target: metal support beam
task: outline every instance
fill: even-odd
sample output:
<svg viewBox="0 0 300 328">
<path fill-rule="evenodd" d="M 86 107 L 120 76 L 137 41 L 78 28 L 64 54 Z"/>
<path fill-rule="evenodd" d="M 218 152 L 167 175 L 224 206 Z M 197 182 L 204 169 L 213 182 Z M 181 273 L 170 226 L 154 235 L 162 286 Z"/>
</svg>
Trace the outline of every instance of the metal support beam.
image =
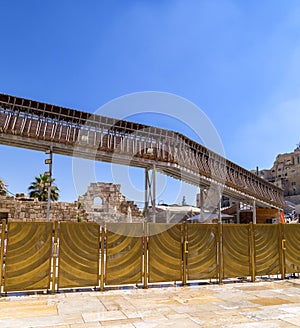
<svg viewBox="0 0 300 328">
<path fill-rule="evenodd" d="M 204 187 L 200 187 L 200 218 L 203 219 L 204 217 L 204 197 L 205 189 Z"/>
<path fill-rule="evenodd" d="M 156 221 L 156 166 L 155 164 L 153 165 L 152 176 L 152 207 L 153 223 L 157 222 Z"/>
<path fill-rule="evenodd" d="M 222 201 L 222 197 L 220 197 L 218 204 L 218 222 L 221 223 L 222 223 L 222 215 L 221 211 Z"/>
<path fill-rule="evenodd" d="M 253 200 L 253 224 L 256 224 L 256 202 L 257 201 Z"/>
<path fill-rule="evenodd" d="M 150 176 L 148 168 L 145 169 L 145 200 L 144 211 L 146 220 L 148 219 L 149 213 L 149 203 L 151 206 L 152 218 L 152 222 L 155 223 L 156 221 L 156 166 L 154 163 L 152 171 Z"/>
<path fill-rule="evenodd" d="M 148 214 L 149 198 L 149 172 L 147 167 L 145 170 L 145 197 L 144 212 L 144 216 L 147 221 L 148 218 Z"/>
<path fill-rule="evenodd" d="M 47 206 L 47 221 L 50 221 L 50 216 L 51 198 L 51 193 L 52 171 L 52 167 L 53 153 L 52 146 L 50 146 L 50 149 L 45 153 L 48 154 L 49 154 L 49 158 L 45 161 L 49 166 L 48 175 L 49 179 L 48 184 L 48 189 Z"/>
<path fill-rule="evenodd" d="M 236 206 L 236 212 L 237 220 L 237 224 L 240 224 L 240 201 L 237 201 Z"/>
</svg>

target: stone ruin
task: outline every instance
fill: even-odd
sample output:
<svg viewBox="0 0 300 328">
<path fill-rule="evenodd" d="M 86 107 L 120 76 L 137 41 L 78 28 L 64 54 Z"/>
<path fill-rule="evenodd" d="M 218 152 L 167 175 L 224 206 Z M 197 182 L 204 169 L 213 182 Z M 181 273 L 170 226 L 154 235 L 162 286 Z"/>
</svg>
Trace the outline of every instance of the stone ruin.
<svg viewBox="0 0 300 328">
<path fill-rule="evenodd" d="M 18 197 L 10 196 L 0 196 L 0 219 L 12 220 L 17 221 L 26 221 L 30 222 L 35 221 L 45 221 L 47 218 L 47 202 L 41 201 L 36 200 L 38 199 L 29 198 L 22 196 L 18 195 Z M 51 202 L 50 220 L 52 221 L 56 220 L 63 221 L 78 221 L 78 216 L 79 214 L 77 202 L 70 203 L 66 202 Z"/>
<path fill-rule="evenodd" d="M 63 221 L 92 221 L 101 223 L 106 222 L 140 222 L 144 220 L 141 212 L 137 206 L 131 201 L 127 201 L 125 197 L 120 190 L 120 185 L 98 182 L 90 185 L 86 193 L 79 197 L 78 201 L 72 203 L 66 202 L 51 202 L 50 219 L 52 221 L 56 220 Z M 0 196 L 0 219 L 20 221 L 45 221 L 47 217 L 47 202 L 38 201 L 37 199 L 27 198 L 25 194 L 17 194 L 16 197 L 12 196 Z"/>
<path fill-rule="evenodd" d="M 100 222 L 139 222 L 144 219 L 139 208 L 135 205 L 133 201 L 127 201 L 124 195 L 121 193 L 119 184 L 97 182 L 95 183 L 91 183 L 86 193 L 78 198 L 78 202 L 79 206 L 82 207 L 89 221 Z"/>
</svg>

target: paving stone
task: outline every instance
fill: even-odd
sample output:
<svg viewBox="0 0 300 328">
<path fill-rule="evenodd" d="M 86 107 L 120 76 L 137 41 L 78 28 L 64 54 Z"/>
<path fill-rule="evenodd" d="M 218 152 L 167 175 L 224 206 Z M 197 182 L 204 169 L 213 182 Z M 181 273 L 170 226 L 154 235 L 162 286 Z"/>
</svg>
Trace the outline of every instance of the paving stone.
<svg viewBox="0 0 300 328">
<path fill-rule="evenodd" d="M 56 327 L 65 328 L 124 327 L 136 328 L 151 327 L 222 327 L 245 328 L 262 327 L 266 328 L 279 327 L 287 328 L 294 327 L 300 327 L 300 284 L 297 278 L 294 282 L 290 279 L 289 281 L 228 283 L 221 285 L 206 285 L 179 287 L 175 286 L 144 289 L 140 288 L 107 290 L 103 292 L 66 292 L 53 295 L 45 294 L 0 297 L 0 328 L 19 328 L 34 327 L 45 328 Z"/>
<path fill-rule="evenodd" d="M 84 320 L 84 322 L 106 321 L 107 321 L 127 319 L 124 313 L 120 311 L 100 311 L 102 310 L 93 312 L 88 312 L 82 313 L 82 316 Z"/>
</svg>

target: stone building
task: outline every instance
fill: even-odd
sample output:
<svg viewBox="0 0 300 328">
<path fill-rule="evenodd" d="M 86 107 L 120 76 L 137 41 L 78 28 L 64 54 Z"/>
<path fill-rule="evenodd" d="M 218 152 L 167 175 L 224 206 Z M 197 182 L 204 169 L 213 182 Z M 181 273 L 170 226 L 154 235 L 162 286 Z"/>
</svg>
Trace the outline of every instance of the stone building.
<svg viewBox="0 0 300 328">
<path fill-rule="evenodd" d="M 300 204 L 300 143 L 293 152 L 289 153 L 279 154 L 276 158 L 271 169 L 266 169 L 258 171 L 259 176 L 273 183 L 284 190 L 284 195 L 285 199 L 292 202 L 296 204 Z"/>
</svg>

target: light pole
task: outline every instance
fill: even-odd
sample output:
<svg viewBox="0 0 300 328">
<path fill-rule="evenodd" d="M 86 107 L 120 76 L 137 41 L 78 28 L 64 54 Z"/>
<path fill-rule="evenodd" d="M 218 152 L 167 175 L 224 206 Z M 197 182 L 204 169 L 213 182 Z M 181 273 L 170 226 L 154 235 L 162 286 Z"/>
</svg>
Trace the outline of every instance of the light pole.
<svg viewBox="0 0 300 328">
<path fill-rule="evenodd" d="M 50 177 L 46 186 L 48 187 L 47 207 L 47 221 L 50 221 L 50 215 L 51 197 L 51 190 L 52 172 L 52 160 L 53 156 L 52 146 L 50 146 L 50 147 L 47 151 L 46 149 L 46 154 L 49 155 L 49 158 L 45 160 L 45 164 L 48 164 L 49 166 L 49 170 L 43 175 Z"/>
</svg>

